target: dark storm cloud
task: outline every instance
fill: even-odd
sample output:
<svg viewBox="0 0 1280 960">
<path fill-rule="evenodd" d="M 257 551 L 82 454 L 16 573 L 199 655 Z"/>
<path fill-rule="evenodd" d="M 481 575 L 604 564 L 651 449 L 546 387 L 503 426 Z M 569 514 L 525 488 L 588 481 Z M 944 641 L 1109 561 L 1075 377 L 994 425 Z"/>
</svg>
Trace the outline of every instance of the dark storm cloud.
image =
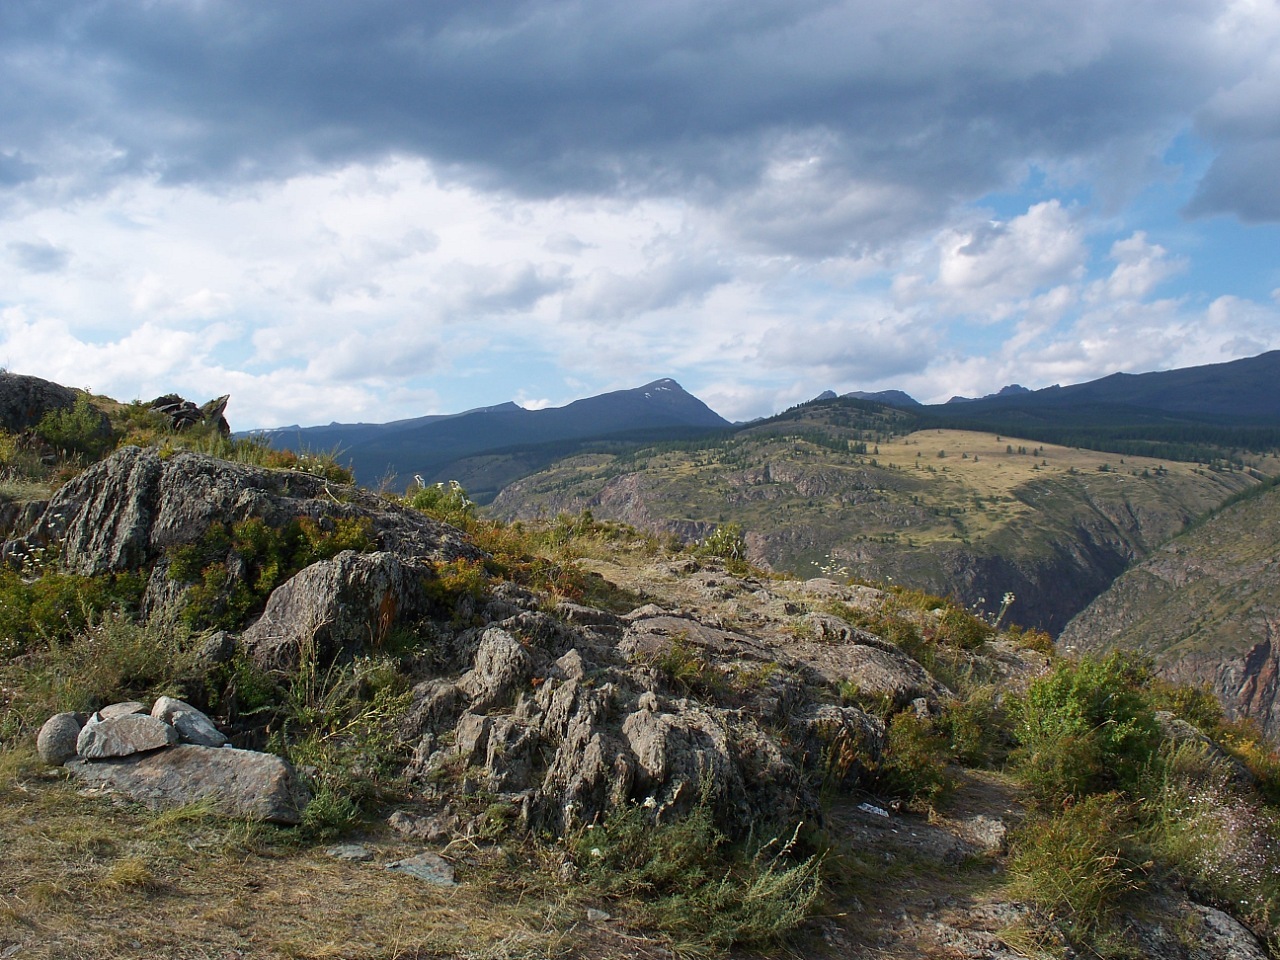
<svg viewBox="0 0 1280 960">
<path fill-rule="evenodd" d="M 86 148 L 99 157 L 100 175 L 146 171 L 173 182 L 223 183 L 288 176 L 301 170 L 398 154 L 425 156 L 453 176 L 531 197 L 569 193 L 680 194 L 720 205 L 741 233 L 766 245 L 814 256 L 888 239 L 940 217 L 950 204 L 1008 184 L 1027 161 L 1079 163 L 1130 153 L 1146 158 L 1216 87 L 1214 65 L 1202 45 L 1220 5 L 1204 2 L 1102 4 L 992 0 L 902 3 L 771 0 L 672 3 L 364 0 L 277 4 L 246 0 L 68 4 L 9 1 L 0 8 L 4 127 L 0 158 L 15 149 L 50 169 L 69 151 Z M 829 212 L 801 236 L 793 233 L 796 207 Z M 816 171 L 793 176 L 787 166 L 810 160 Z"/>
</svg>

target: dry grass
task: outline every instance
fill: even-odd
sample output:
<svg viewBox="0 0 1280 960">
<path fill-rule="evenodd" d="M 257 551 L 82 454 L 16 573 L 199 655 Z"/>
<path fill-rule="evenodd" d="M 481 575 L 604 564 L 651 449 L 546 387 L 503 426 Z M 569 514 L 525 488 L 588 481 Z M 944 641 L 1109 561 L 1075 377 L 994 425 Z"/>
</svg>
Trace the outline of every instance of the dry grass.
<svg viewBox="0 0 1280 960">
<path fill-rule="evenodd" d="M 23 958 L 344 958 L 491 958 L 638 955 L 637 946 L 657 947 L 610 924 L 586 925 L 584 906 L 555 884 L 513 883 L 511 858 L 497 848 L 451 850 L 461 885 L 439 889 L 384 868 L 386 863 L 421 850 L 386 833 L 369 837 L 374 861 L 350 864 L 327 856 L 323 847 L 301 847 L 288 829 L 216 819 L 195 808 L 158 815 L 131 803 L 81 794 L 61 772 L 43 770 L 28 748 L 0 750 L 0 954 L 14 946 Z M 543 864 L 522 864 L 529 877 L 551 876 Z"/>
</svg>

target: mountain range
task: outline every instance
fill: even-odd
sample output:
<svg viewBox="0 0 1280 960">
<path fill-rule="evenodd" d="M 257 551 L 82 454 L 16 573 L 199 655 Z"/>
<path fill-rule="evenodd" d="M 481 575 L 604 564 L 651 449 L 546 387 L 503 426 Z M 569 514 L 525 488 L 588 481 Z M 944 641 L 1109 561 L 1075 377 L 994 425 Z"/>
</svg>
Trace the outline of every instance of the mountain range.
<svg viewBox="0 0 1280 960">
<path fill-rule="evenodd" d="M 395 487 L 418 475 L 428 482 L 457 478 L 448 467 L 464 458 L 516 449 L 542 448 L 542 455 L 520 461 L 522 470 L 575 448 L 580 442 L 616 439 L 632 440 L 679 437 L 730 428 L 731 424 L 671 379 L 660 379 L 642 386 L 578 400 L 563 407 L 529 410 L 510 402 L 449 415 L 420 417 L 381 424 L 353 423 L 311 427 L 290 426 L 256 433 L 264 440 L 281 449 L 338 450 L 340 459 L 351 464 L 358 481 L 368 485 L 384 481 Z"/>
<path fill-rule="evenodd" d="M 1069 446 L 1178 459 L 1210 459 L 1232 449 L 1265 450 L 1280 445 L 1280 350 L 1250 358 L 1177 370 L 1138 374 L 1117 374 L 1081 384 L 1030 391 L 1015 384 L 980 399 L 956 398 L 945 404 L 922 405 L 902 391 L 856 392 L 839 397 L 827 390 L 810 403 L 828 403 L 838 399 L 892 407 L 912 412 L 919 427 L 983 430 Z M 481 503 L 493 498 L 505 486 L 566 456 L 591 448 L 688 439 L 752 426 L 730 423 L 671 379 L 660 379 L 637 388 L 581 399 L 563 407 L 529 410 L 509 402 L 448 415 L 435 415 L 384 423 L 332 423 L 326 426 L 291 426 L 255 432 L 273 446 L 288 450 L 336 451 L 363 484 L 401 486 L 419 475 L 427 483 L 467 477 Z"/>
</svg>

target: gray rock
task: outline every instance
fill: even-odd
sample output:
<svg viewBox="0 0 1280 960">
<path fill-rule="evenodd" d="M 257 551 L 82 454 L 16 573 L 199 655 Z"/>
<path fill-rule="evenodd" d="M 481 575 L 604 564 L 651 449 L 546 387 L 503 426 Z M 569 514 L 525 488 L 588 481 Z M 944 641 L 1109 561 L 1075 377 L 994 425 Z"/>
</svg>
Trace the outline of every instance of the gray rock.
<svg viewBox="0 0 1280 960">
<path fill-rule="evenodd" d="M 736 763 L 729 730 L 712 712 L 694 708 L 671 714 L 640 709 L 623 720 L 622 732 L 637 762 L 634 785 L 636 792 L 653 798 L 656 816 L 661 817 L 670 810 L 677 813 L 684 812 L 698 801 L 701 790 L 706 789 L 722 812 L 728 813 L 744 801 L 744 786 Z"/>
<path fill-rule="evenodd" d="M 388 825 L 403 836 L 431 843 L 443 842 L 449 840 L 461 830 L 461 822 L 457 815 L 447 811 L 431 816 L 422 816 L 403 811 L 397 811 L 388 818 Z"/>
<path fill-rule="evenodd" d="M 0 371 L 0 428 L 11 433 L 20 433 L 39 424 L 48 412 L 73 408 L 77 396 L 75 391 L 56 383 L 32 376 L 15 374 Z"/>
<path fill-rule="evenodd" d="M 194 707 L 180 700 L 162 695 L 152 707 L 151 716 L 170 724 L 176 729 L 182 742 L 211 747 L 220 747 L 229 742 L 227 737 L 220 732 L 211 719 Z"/>
<path fill-rule="evenodd" d="M 96 712 L 96 717 L 101 720 L 107 720 L 130 715 L 147 713 L 145 705 L 138 701 L 125 701 L 111 704 L 102 708 Z"/>
<path fill-rule="evenodd" d="M 491 627 L 484 632 L 475 656 L 473 668 L 459 679 L 457 685 L 470 699 L 472 711 L 485 711 L 509 701 L 518 690 L 527 686 L 533 674 L 533 662 L 528 652 L 509 632 L 497 627 Z"/>
<path fill-rule="evenodd" d="M 179 743 L 179 733 L 168 723 L 144 714 L 127 714 L 104 719 L 92 719 L 80 731 L 76 746 L 77 753 L 83 760 L 94 760 L 123 757 L 161 749 Z"/>
<path fill-rule="evenodd" d="M 369 518 L 374 539 L 383 549 L 408 557 L 482 559 L 483 553 L 468 543 L 456 529 L 355 487 L 341 488 L 342 497 L 336 499 L 332 482 L 302 472 L 261 468 L 183 451 L 163 459 L 156 450 L 125 446 L 62 486 L 24 537 L 4 544 L 5 556 L 39 545 L 60 542 L 62 567 L 72 572 L 89 575 L 138 569 L 161 558 L 166 549 L 199 540 L 213 523 L 232 524 L 255 516 L 276 528 L 298 518 Z"/>
<path fill-rule="evenodd" d="M 77 756 L 77 740 L 82 726 L 76 713 L 59 713 L 49 718 L 41 728 L 37 736 L 37 750 L 42 760 L 52 766 L 60 766 Z"/>
<path fill-rule="evenodd" d="M 350 862 L 367 862 L 373 859 L 373 853 L 369 848 L 361 844 L 350 843 L 336 845 L 325 850 L 326 855 L 335 859 Z"/>
<path fill-rule="evenodd" d="M 376 646 L 400 618 L 422 616 L 428 611 L 428 600 L 422 584 L 432 575 L 429 565 L 405 560 L 385 551 L 363 554 L 346 550 L 329 560 L 311 564 L 272 592 L 262 617 L 242 633 L 242 645 L 251 658 L 263 668 L 286 668 L 296 666 L 304 657 L 322 664 L 332 661 L 339 653 Z"/>
<path fill-rule="evenodd" d="M 237 645 L 235 637 L 226 631 L 219 630 L 209 635 L 202 643 L 197 653 L 197 657 L 201 663 L 212 665 L 229 662 L 234 656 Z"/>
<path fill-rule="evenodd" d="M 1266 960 L 1268 955 L 1253 934 L 1239 922 L 1223 912 L 1214 908 L 1192 903 L 1193 910 L 1198 914 L 1201 921 L 1198 939 L 1201 957 L 1205 960 Z"/>
<path fill-rule="evenodd" d="M 904 709 L 916 699 L 924 698 L 931 708 L 936 708 L 940 700 L 951 695 L 947 688 L 930 676 L 927 671 L 904 653 L 860 644 L 848 648 L 844 656 L 849 679 L 865 694 L 889 696 L 897 709 Z"/>
<path fill-rule="evenodd" d="M 425 852 L 414 856 L 387 864 L 387 870 L 405 873 L 432 884 L 449 887 L 457 885 L 453 867 L 436 853 Z"/>
<path fill-rule="evenodd" d="M 193 745 L 178 745 L 162 751 L 94 762 L 72 760 L 66 768 L 81 781 L 109 788 L 155 809 L 168 809 L 211 800 L 215 811 L 225 815 L 296 825 L 310 797 L 288 763 L 275 755 L 228 748 L 217 749 Z"/>
</svg>

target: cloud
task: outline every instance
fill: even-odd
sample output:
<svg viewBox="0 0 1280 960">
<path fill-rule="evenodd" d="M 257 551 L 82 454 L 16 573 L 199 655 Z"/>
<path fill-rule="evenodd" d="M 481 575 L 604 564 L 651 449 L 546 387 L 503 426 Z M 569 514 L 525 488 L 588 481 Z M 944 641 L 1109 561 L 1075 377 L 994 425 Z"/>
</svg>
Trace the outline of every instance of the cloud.
<svg viewBox="0 0 1280 960">
<path fill-rule="evenodd" d="M 69 252 L 47 241 L 27 242 L 14 241 L 9 243 L 7 248 L 11 257 L 20 268 L 31 273 L 60 273 L 66 268 L 70 260 Z"/>
<path fill-rule="evenodd" d="M 937 241 L 939 256 L 936 280 L 929 290 L 949 310 L 988 315 L 988 319 L 1000 319 L 1007 315 L 1009 302 L 1024 299 L 1044 289 L 1082 278 L 1087 254 L 1081 229 L 1057 200 L 1034 204 L 1027 212 L 1006 222 L 992 220 L 965 231 L 946 231 Z"/>
<path fill-rule="evenodd" d="M 0 15 L 5 112 L 25 170 L 54 178 L 91 165 L 100 180 L 149 174 L 173 184 L 265 181 L 401 155 L 423 157 L 473 184 L 529 197 L 575 195 L 687 196 L 726 210 L 744 236 L 813 257 L 885 241 L 945 215 L 955 203 L 1021 177 L 1028 161 L 1086 170 L 1114 169 L 1122 156 L 1130 176 L 1153 160 L 1186 116 L 1241 73 L 1241 55 L 1218 40 L 1229 13 L 1211 0 L 1115 5 L 1048 2 L 1010 12 L 1003 0 L 927 0 L 906 6 L 855 0 L 755 0 L 739 4 L 582 4 L 572 0 L 416 5 L 380 0 L 355 5 L 331 0 L 297 8 L 228 0 L 217 4 L 172 3 L 26 7 Z M 791 226 L 806 215 L 820 214 L 810 231 Z M 1250 62 L 1266 54 L 1256 43 L 1243 54 Z"/>
</svg>

